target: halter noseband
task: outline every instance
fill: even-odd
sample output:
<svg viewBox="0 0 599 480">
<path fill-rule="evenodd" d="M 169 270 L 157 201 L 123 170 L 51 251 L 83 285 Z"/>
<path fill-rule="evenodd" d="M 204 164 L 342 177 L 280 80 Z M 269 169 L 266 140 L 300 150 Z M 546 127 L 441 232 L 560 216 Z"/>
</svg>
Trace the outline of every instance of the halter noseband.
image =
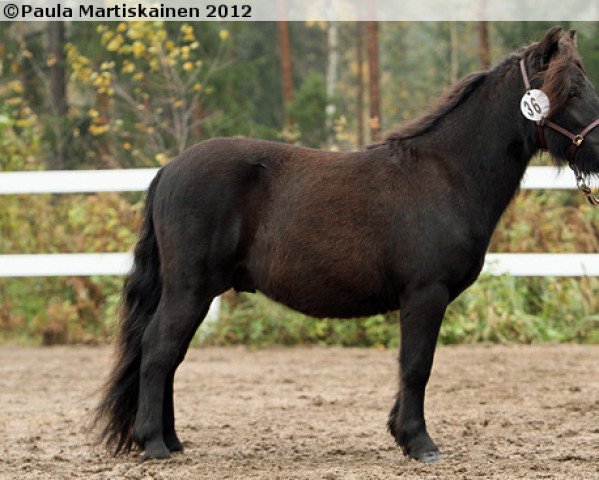
<svg viewBox="0 0 599 480">
<path fill-rule="evenodd" d="M 545 138 L 543 127 L 547 126 L 572 140 L 568 161 L 570 167 L 574 172 L 576 179 L 578 189 L 584 193 L 590 203 L 594 205 L 599 205 L 599 199 L 593 196 L 590 187 L 585 183 L 585 178 L 573 162 L 576 152 L 584 140 L 586 135 L 599 125 L 599 118 L 593 121 L 578 134 L 574 134 L 568 130 L 542 117 L 535 125 L 540 144 L 543 150 L 548 150 Z M 526 69 L 525 58 L 520 58 L 520 67 L 524 83 L 527 91 L 531 90 L 531 86 Z"/>
</svg>

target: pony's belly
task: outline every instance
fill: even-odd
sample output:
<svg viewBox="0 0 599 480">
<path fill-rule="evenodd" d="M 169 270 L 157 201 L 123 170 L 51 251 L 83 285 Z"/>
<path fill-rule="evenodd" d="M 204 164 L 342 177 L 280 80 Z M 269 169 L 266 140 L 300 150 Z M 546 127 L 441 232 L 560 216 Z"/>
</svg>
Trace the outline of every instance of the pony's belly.
<svg viewBox="0 0 599 480">
<path fill-rule="evenodd" d="M 270 298 L 294 310 L 310 316 L 322 318 L 326 317 L 331 318 L 352 318 L 369 316 L 387 312 L 394 309 L 382 302 L 371 299 L 343 298 L 330 298 L 324 301 L 320 298 L 316 299 L 299 296 L 287 297 L 272 295 L 267 292 L 262 292 Z"/>
<path fill-rule="evenodd" d="M 280 278 L 275 281 L 271 280 L 262 285 L 256 285 L 256 288 L 270 298 L 295 310 L 313 317 L 350 318 L 374 315 L 398 308 L 383 291 L 371 288 L 364 284 L 332 281 L 324 276 L 311 276 L 305 274 L 295 278 L 284 279 Z"/>
</svg>

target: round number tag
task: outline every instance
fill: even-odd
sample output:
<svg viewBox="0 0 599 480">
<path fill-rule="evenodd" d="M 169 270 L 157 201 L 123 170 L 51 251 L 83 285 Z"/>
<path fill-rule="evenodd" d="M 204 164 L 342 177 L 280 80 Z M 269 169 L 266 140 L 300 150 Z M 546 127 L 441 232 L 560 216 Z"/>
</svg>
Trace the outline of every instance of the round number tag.
<svg viewBox="0 0 599 480">
<path fill-rule="evenodd" d="M 548 96 L 542 91 L 538 89 L 533 89 L 526 92 L 522 98 L 520 106 L 523 114 L 527 119 L 537 122 L 544 118 L 548 115 L 550 108 L 550 104 Z"/>
</svg>

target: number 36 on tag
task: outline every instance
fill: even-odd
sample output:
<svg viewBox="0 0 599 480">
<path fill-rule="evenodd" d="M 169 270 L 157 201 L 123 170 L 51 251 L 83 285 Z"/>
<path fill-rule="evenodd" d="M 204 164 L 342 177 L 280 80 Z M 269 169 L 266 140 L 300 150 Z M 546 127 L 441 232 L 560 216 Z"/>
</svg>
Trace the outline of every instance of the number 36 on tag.
<svg viewBox="0 0 599 480">
<path fill-rule="evenodd" d="M 550 104 L 548 96 L 542 91 L 538 89 L 532 89 L 527 91 L 522 98 L 520 106 L 522 113 L 527 119 L 537 122 L 544 118 L 548 115 L 550 108 Z"/>
</svg>

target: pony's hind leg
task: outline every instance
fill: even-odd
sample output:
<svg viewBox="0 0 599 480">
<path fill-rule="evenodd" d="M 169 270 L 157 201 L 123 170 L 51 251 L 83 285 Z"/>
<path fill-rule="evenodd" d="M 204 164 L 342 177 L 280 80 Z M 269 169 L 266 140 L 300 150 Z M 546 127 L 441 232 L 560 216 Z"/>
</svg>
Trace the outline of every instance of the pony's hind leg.
<svg viewBox="0 0 599 480">
<path fill-rule="evenodd" d="M 403 448 L 404 454 L 421 461 L 432 462 L 439 459 L 438 448 L 427 433 L 424 415 L 424 404 L 425 388 L 429 378 L 439 329 L 449 298 L 447 290 L 443 285 L 432 285 L 413 292 L 402 301 L 400 307 L 401 339 L 400 362 L 400 387 L 395 404 L 390 413 L 388 426 L 397 443 Z"/>
<path fill-rule="evenodd" d="M 164 292 L 157 310 L 143 334 L 138 405 L 138 409 L 133 429 L 133 438 L 145 451 L 144 458 L 167 458 L 171 455 L 163 436 L 163 413 L 167 386 L 182 355 L 186 350 L 191 332 L 197 327 L 199 315 L 208 299 L 200 297 L 191 290 L 185 289 L 175 294 Z"/>
<path fill-rule="evenodd" d="M 175 427 L 174 404 L 174 392 L 173 387 L 175 374 L 178 367 L 184 359 L 190 343 L 193 338 L 196 331 L 199 327 L 207 314 L 211 302 L 207 301 L 204 305 L 199 313 L 194 326 L 190 332 L 187 338 L 182 344 L 175 366 L 167 376 L 164 393 L 163 422 L 163 438 L 167 448 L 172 452 L 183 451 L 183 446 L 176 433 Z"/>
</svg>

